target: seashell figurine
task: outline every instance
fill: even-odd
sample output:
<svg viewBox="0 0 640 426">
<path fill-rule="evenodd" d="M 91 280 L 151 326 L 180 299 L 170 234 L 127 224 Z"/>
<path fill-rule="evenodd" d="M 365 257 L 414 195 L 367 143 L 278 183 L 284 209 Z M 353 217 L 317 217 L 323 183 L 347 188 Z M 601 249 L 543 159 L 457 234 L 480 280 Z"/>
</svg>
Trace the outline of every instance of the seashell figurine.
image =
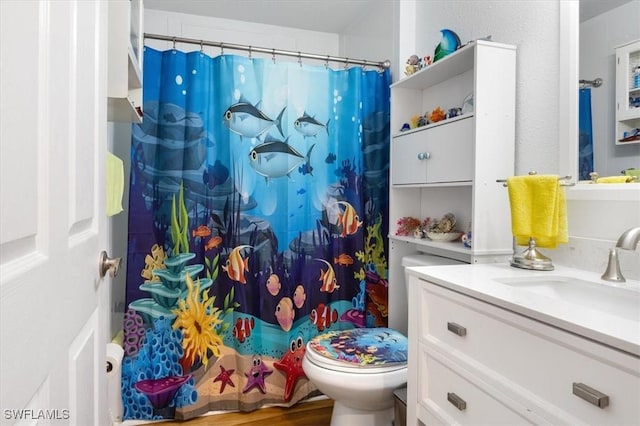
<svg viewBox="0 0 640 426">
<path fill-rule="evenodd" d="M 429 223 L 429 227 L 428 231 L 430 232 L 443 233 L 447 233 L 454 232 L 455 229 L 456 219 L 455 215 L 452 213 L 446 213 L 443 217 L 438 220 L 434 220 Z"/>
</svg>

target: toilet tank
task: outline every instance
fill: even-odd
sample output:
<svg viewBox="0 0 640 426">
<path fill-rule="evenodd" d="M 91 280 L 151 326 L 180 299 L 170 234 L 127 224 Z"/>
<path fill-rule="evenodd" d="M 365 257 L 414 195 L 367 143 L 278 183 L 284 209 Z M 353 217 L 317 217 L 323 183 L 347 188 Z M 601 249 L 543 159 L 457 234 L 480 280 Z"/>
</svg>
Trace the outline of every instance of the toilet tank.
<svg viewBox="0 0 640 426">
<path fill-rule="evenodd" d="M 461 264 L 466 263 L 460 261 L 439 256 L 426 254 L 416 254 L 405 256 L 401 259 L 401 264 L 403 268 L 415 266 L 429 266 L 448 265 Z"/>
<path fill-rule="evenodd" d="M 404 281 L 403 285 L 399 285 L 393 286 L 394 290 L 394 294 L 389 296 L 389 327 L 407 335 L 408 314 L 407 313 L 408 300 L 407 283 L 407 275 L 403 274 Z M 439 256 L 421 253 L 416 253 L 402 257 L 401 264 L 402 268 L 417 266 L 433 266 L 444 265 L 465 264 L 465 262 L 455 260 Z"/>
</svg>

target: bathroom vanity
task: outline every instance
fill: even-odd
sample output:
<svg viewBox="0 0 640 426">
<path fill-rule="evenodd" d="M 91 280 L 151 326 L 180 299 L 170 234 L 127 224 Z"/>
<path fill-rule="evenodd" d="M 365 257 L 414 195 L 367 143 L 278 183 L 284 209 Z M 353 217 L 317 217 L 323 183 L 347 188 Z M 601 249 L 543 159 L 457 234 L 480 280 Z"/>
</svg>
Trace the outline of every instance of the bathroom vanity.
<svg viewBox="0 0 640 426">
<path fill-rule="evenodd" d="M 629 282 L 623 287 L 615 287 L 600 280 L 597 274 L 558 266 L 553 272 L 526 271 L 503 264 L 470 265 L 409 268 L 409 356 L 407 425 L 460 424 L 617 424 L 637 424 L 640 416 L 640 282 Z"/>
</svg>

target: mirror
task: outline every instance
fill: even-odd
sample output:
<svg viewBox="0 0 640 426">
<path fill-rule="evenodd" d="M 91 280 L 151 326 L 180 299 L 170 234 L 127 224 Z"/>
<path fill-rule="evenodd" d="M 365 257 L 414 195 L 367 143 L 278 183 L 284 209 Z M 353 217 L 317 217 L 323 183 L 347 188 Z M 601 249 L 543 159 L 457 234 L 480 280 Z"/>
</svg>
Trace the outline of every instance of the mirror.
<svg viewBox="0 0 640 426">
<path fill-rule="evenodd" d="M 588 179 L 590 157 L 593 170 L 601 176 L 611 176 L 620 175 L 622 170 L 629 168 L 640 168 L 640 143 L 621 145 L 615 145 L 616 133 L 616 60 L 615 47 L 640 39 L 640 28 L 637 24 L 637 18 L 640 14 L 640 3 L 632 0 L 580 0 L 579 13 L 579 58 L 578 75 L 581 82 L 578 107 L 579 121 L 578 163 L 581 180 Z M 596 79 L 602 79 L 602 83 L 599 87 L 594 83 Z M 591 112 L 591 120 L 589 120 L 589 103 Z"/>
</svg>

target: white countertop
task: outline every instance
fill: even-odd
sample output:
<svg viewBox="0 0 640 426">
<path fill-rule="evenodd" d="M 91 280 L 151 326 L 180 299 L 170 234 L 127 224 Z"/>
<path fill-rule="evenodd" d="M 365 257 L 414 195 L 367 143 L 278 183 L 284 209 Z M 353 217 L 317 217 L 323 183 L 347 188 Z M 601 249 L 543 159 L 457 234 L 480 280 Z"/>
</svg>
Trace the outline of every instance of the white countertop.
<svg viewBox="0 0 640 426">
<path fill-rule="evenodd" d="M 408 273 L 438 285 L 492 304 L 593 340 L 640 357 L 640 282 L 629 280 L 625 283 L 616 285 L 600 279 L 600 274 L 561 266 L 556 266 L 554 271 L 532 271 L 511 267 L 507 262 L 497 264 L 483 264 L 413 267 L 407 268 Z M 631 297 L 626 297 L 625 304 L 631 303 L 632 315 L 624 316 L 598 309 L 598 301 L 596 297 L 588 305 L 568 298 L 561 299 L 550 295 L 540 294 L 495 280 L 510 280 L 555 278 L 584 280 L 603 287 L 604 292 L 617 292 Z"/>
</svg>

